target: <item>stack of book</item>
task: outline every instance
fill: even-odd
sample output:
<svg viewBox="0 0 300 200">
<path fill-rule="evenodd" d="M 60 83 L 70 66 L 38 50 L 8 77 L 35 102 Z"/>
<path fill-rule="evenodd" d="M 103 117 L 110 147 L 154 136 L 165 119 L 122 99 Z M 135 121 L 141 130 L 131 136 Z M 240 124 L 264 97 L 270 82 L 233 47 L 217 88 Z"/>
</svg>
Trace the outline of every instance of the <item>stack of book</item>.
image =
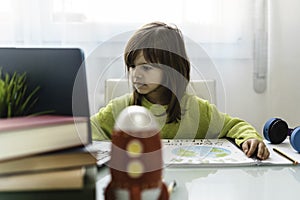
<svg viewBox="0 0 300 200">
<path fill-rule="evenodd" d="M 88 119 L 81 117 L 42 115 L 44 116 L 24 117 L 18 117 L 6 119 L 0 119 L 0 200 L 21 199 L 81 199 L 95 199 L 95 179 L 97 170 L 96 163 L 96 152 L 90 151 L 88 146 L 91 142 Z"/>
</svg>

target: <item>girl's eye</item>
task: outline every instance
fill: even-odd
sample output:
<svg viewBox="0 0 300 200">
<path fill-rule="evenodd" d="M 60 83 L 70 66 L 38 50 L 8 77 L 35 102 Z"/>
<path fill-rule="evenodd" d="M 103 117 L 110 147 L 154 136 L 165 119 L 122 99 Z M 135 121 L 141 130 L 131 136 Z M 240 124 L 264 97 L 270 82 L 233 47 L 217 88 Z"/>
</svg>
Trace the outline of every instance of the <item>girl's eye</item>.
<svg viewBox="0 0 300 200">
<path fill-rule="evenodd" d="M 142 68 L 146 71 L 153 69 L 152 68 L 152 66 L 148 65 L 142 65 Z"/>
</svg>

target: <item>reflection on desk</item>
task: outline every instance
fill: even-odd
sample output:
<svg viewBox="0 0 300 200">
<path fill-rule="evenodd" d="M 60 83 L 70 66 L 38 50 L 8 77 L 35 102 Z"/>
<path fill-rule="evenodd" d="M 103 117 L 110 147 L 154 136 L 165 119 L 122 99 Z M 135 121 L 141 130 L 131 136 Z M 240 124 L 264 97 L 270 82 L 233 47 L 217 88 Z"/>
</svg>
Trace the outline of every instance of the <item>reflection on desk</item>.
<svg viewBox="0 0 300 200">
<path fill-rule="evenodd" d="M 295 199 L 295 197 L 299 196 L 300 180 L 300 166 L 294 166 L 286 167 L 280 166 L 253 166 L 249 167 L 212 168 L 164 168 L 164 180 L 168 183 L 175 179 L 178 187 L 171 196 L 171 200 L 186 200 L 184 199 L 195 200 L 201 199 L 208 200 L 213 200 L 217 199 L 228 200 L 252 199 L 260 200 Z M 103 191 L 110 179 L 109 169 L 104 167 L 99 170 L 97 180 L 97 200 L 104 200 Z"/>
</svg>

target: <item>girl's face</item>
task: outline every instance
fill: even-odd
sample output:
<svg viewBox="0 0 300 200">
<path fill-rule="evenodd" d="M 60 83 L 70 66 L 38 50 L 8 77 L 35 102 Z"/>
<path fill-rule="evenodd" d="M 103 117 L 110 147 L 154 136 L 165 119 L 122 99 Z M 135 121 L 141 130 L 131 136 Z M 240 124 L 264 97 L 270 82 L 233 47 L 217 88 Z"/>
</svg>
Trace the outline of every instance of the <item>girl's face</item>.
<svg viewBox="0 0 300 200">
<path fill-rule="evenodd" d="M 163 80 L 163 70 L 160 68 L 153 66 L 150 64 L 148 64 L 144 57 L 142 52 L 140 52 L 136 58 L 134 62 L 134 66 L 130 68 L 131 81 L 132 81 L 134 87 L 137 91 L 139 93 L 145 95 L 148 99 L 149 100 L 152 98 L 157 98 L 157 95 L 161 95 L 159 88 Z"/>
</svg>

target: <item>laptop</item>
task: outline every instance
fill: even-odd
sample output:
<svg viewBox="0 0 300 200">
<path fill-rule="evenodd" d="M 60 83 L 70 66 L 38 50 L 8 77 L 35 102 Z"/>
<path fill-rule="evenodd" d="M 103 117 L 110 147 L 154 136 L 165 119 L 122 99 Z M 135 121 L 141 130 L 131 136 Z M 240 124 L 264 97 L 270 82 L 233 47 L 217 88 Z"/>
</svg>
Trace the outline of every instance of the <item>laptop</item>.
<svg viewBox="0 0 300 200">
<path fill-rule="evenodd" d="M 80 49 L 74 48 L 0 48 L 0 67 L 4 73 L 12 74 L 15 72 L 22 73 L 26 72 L 27 75 L 28 91 L 33 91 L 37 86 L 41 87 L 38 93 L 39 100 L 31 111 L 33 113 L 47 111 L 51 111 L 51 114 L 83 116 L 89 116 L 89 109 L 87 93 L 87 87 L 83 53 Z M 75 111 L 73 113 L 73 106 Z"/>
<path fill-rule="evenodd" d="M 0 68 L 2 68 L 2 73 L 7 73 L 12 74 L 15 72 L 22 74 L 26 71 L 28 87 L 28 91 L 33 91 L 38 86 L 40 87 L 38 94 L 38 101 L 30 112 L 32 113 L 45 112 L 49 112 L 51 114 L 77 116 L 90 117 L 89 108 L 88 93 L 86 75 L 86 67 L 84 61 L 84 54 L 82 50 L 78 48 L 0 48 Z M 99 161 L 99 167 L 109 160 L 109 154 L 106 147 L 102 148 L 98 142 L 95 146 L 95 148 L 99 149 L 99 156 L 96 157 Z M 92 144 L 91 129 L 89 126 L 89 140 Z"/>
</svg>

